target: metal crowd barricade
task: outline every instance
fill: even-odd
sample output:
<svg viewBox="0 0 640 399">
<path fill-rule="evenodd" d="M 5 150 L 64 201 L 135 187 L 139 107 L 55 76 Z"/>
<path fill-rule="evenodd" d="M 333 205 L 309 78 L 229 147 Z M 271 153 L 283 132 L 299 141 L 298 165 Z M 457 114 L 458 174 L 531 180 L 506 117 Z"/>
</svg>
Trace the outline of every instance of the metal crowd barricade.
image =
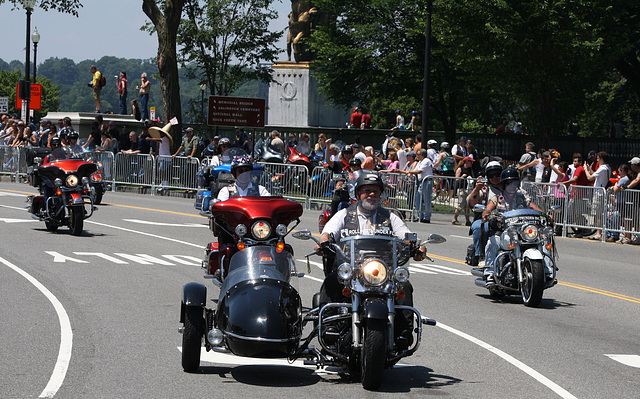
<svg viewBox="0 0 640 399">
<path fill-rule="evenodd" d="M 311 184 L 308 174 L 308 170 L 305 166 L 293 164 L 263 163 L 259 163 L 263 168 L 261 183 L 272 195 L 282 195 L 283 197 L 303 202 L 307 208 L 310 200 L 308 195 Z"/>
<path fill-rule="evenodd" d="M 603 235 L 608 231 L 620 233 L 640 234 L 640 190 L 634 189 L 624 189 L 616 193 L 611 192 L 607 199 L 611 205 L 607 207 L 608 212 L 606 216 L 605 228 Z"/>
<path fill-rule="evenodd" d="M 115 157 L 112 151 L 89 151 L 84 154 L 84 159 L 98 164 L 98 169 L 101 173 L 103 180 L 108 183 L 113 184 L 115 175 Z"/>
<path fill-rule="evenodd" d="M 331 203 L 336 182 L 333 178 L 333 173 L 330 169 L 319 166 L 312 171 L 310 179 L 311 181 L 309 195 L 309 200 L 310 204 L 322 204 Z"/>
<path fill-rule="evenodd" d="M 599 229 L 603 228 L 605 208 L 605 201 L 606 193 L 604 188 L 600 188 L 589 186 L 569 186 L 566 202 L 566 227 L 581 229 Z"/>
<path fill-rule="evenodd" d="M 154 182 L 155 172 L 155 160 L 154 156 L 147 154 L 131 154 L 117 153 L 115 157 L 113 173 L 113 178 L 114 192 L 116 185 L 128 185 L 142 187 L 152 187 Z"/>
<path fill-rule="evenodd" d="M 0 146 L 0 174 L 5 174 L 17 176 L 19 165 L 20 152 L 18 147 L 4 146 Z"/>
<path fill-rule="evenodd" d="M 431 197 L 432 209 L 432 213 L 453 214 L 458 210 L 458 214 L 464 216 L 465 214 L 471 216 L 473 212 L 468 206 L 467 197 L 474 187 L 478 179 L 469 177 L 441 176 L 435 175 L 429 180 L 433 182 Z"/>
<path fill-rule="evenodd" d="M 200 168 L 200 162 L 198 158 L 176 157 L 162 155 L 157 157 L 157 164 L 156 162 L 157 171 L 155 177 L 154 186 L 159 186 L 163 189 L 180 189 L 197 190 L 197 173 Z"/>
<path fill-rule="evenodd" d="M 383 198 L 387 204 L 388 207 L 396 209 L 404 213 L 407 220 L 413 220 L 416 196 L 418 189 L 418 183 L 416 175 L 408 175 L 381 171 L 380 175 L 387 184 Z"/>
</svg>

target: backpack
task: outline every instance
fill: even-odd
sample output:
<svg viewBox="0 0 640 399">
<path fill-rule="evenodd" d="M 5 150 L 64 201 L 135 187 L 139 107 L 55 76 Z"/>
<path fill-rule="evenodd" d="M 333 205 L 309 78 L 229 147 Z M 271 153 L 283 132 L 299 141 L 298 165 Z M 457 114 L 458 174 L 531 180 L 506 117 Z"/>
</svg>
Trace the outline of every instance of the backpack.
<svg viewBox="0 0 640 399">
<path fill-rule="evenodd" d="M 447 153 L 446 157 L 443 159 L 442 166 L 442 170 L 445 171 L 455 170 L 455 161 L 453 157 Z"/>
<path fill-rule="evenodd" d="M 104 75 L 105 74 L 101 74 L 101 76 L 99 82 L 99 86 L 102 87 L 106 86 L 106 79 Z"/>
</svg>

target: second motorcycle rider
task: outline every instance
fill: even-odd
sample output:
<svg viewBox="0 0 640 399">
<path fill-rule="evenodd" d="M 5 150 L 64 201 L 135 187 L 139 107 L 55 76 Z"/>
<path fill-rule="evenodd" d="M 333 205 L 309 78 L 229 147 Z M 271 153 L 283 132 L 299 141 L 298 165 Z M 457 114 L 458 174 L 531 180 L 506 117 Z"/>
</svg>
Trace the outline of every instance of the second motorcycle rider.
<svg viewBox="0 0 640 399">
<path fill-rule="evenodd" d="M 318 250 L 332 241 L 340 243 L 341 238 L 365 234 L 376 235 L 392 235 L 401 239 L 405 239 L 405 234 L 410 232 L 403 220 L 392 212 L 382 207 L 380 198 L 384 188 L 382 180 L 376 173 L 363 174 L 358 178 L 355 188 L 357 203 L 339 211 L 328 221 L 323 230 L 320 239 L 320 245 L 315 249 Z M 345 300 L 342 291 L 343 285 L 339 283 L 334 265 L 334 270 L 326 277 L 321 288 L 319 301 L 321 305 L 331 302 L 340 302 Z M 412 313 L 403 310 L 396 315 L 395 330 L 395 338 L 398 345 L 406 348 L 411 345 L 413 340 L 412 329 Z M 413 306 L 413 287 L 408 280 L 401 288 L 407 295 L 397 301 L 398 305 Z M 417 261 L 424 260 L 425 252 L 424 248 L 420 248 L 413 257 Z"/>
</svg>

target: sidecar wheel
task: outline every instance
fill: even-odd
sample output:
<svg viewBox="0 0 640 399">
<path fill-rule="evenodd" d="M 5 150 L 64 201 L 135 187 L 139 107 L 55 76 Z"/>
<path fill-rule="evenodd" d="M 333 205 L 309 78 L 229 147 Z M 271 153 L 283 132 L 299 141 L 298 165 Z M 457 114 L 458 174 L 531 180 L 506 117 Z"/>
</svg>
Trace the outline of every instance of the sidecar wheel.
<svg viewBox="0 0 640 399">
<path fill-rule="evenodd" d="M 534 260 L 526 259 L 523 263 L 523 268 L 524 280 L 521 284 L 521 292 L 523 300 L 525 306 L 530 307 L 537 307 L 541 301 L 544 287 L 544 266 L 541 260 Z"/>
<path fill-rule="evenodd" d="M 51 232 L 56 232 L 59 226 L 54 222 L 45 221 L 45 225 L 47 230 Z"/>
<path fill-rule="evenodd" d="M 361 368 L 361 381 L 364 389 L 369 390 L 375 390 L 379 388 L 381 384 L 386 362 L 386 320 L 381 320 L 369 319 L 365 328 L 365 332 L 364 343 L 362 351 Z"/>
<path fill-rule="evenodd" d="M 79 236 L 82 234 L 83 229 L 84 213 L 84 208 L 77 206 L 71 207 L 70 221 L 69 225 L 72 235 Z"/>
<path fill-rule="evenodd" d="M 203 311 L 201 307 L 193 306 L 185 306 L 184 328 L 182 340 L 182 367 L 185 372 L 194 372 L 199 368 L 200 360 L 200 356 L 202 344 L 202 340 L 204 335 L 204 322 Z"/>
</svg>

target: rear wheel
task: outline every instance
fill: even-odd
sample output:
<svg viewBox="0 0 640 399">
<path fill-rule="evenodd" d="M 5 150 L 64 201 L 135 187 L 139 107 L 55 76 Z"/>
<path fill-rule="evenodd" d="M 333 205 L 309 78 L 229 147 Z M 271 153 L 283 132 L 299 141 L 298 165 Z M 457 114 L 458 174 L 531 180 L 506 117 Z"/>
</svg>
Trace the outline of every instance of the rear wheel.
<svg viewBox="0 0 640 399">
<path fill-rule="evenodd" d="M 381 320 L 369 319 L 365 328 L 364 344 L 362 349 L 361 370 L 361 381 L 364 388 L 368 390 L 374 390 L 380 387 L 386 363 L 386 320 Z"/>
<path fill-rule="evenodd" d="M 194 372 L 199 368 L 202 343 L 202 339 L 204 334 L 204 322 L 203 311 L 201 307 L 189 306 L 185 306 L 184 327 L 182 341 L 182 367 L 185 372 Z"/>
<path fill-rule="evenodd" d="M 537 307 L 541 301 L 544 287 L 544 266 L 541 260 L 537 260 L 525 259 L 522 264 L 524 277 L 520 287 L 524 305 L 528 307 Z"/>
<path fill-rule="evenodd" d="M 82 234 L 83 229 L 84 213 L 84 208 L 79 206 L 75 206 L 71 208 L 69 225 L 72 235 L 78 236 Z"/>
</svg>

